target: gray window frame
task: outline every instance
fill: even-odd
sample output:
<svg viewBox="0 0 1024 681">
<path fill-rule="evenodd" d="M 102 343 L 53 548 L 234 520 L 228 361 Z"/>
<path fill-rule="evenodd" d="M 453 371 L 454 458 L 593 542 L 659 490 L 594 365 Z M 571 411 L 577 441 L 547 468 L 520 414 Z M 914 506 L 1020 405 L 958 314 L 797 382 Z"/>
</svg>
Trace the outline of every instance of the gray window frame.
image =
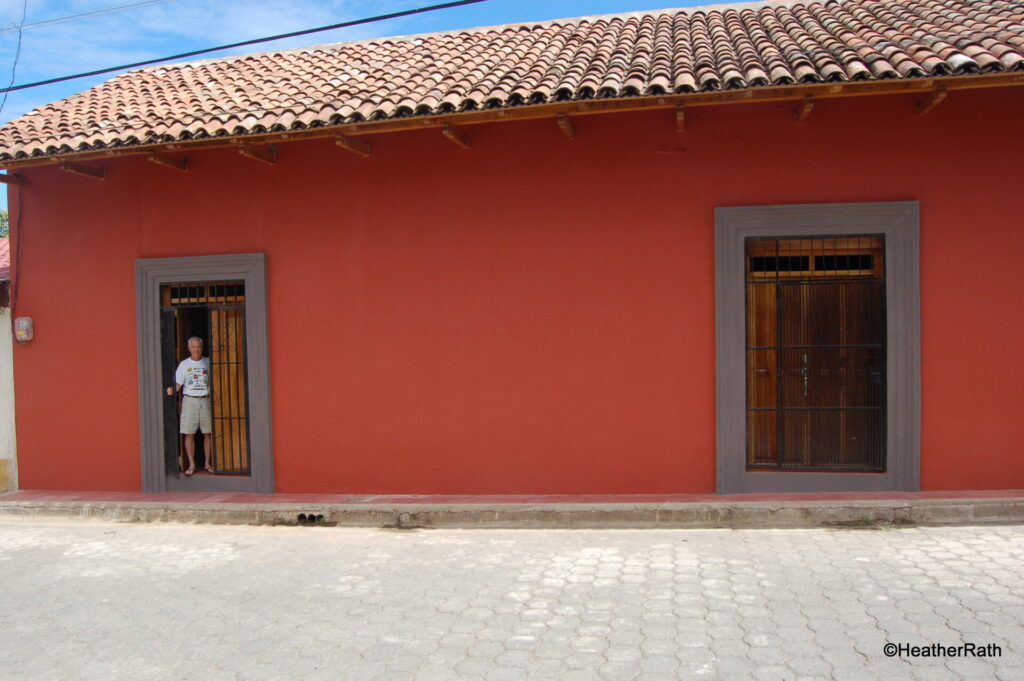
<svg viewBox="0 0 1024 681">
<path fill-rule="evenodd" d="M 150 259 L 136 260 L 136 290 L 142 492 L 149 493 L 174 491 L 274 493 L 274 479 L 270 408 L 265 257 L 263 253 Z M 162 376 L 160 344 L 160 288 L 162 284 L 183 281 L 215 281 L 219 280 L 244 280 L 246 295 L 245 315 L 250 443 L 250 476 L 197 476 L 186 478 L 166 474 L 163 455 L 163 404 L 166 381 Z"/>
<path fill-rule="evenodd" d="M 716 487 L 719 494 L 770 492 L 917 491 L 920 485 L 920 338 L 919 205 L 917 201 L 899 202 L 722 207 L 715 208 L 716 400 Z M 748 471 L 746 465 L 745 240 L 751 238 L 846 235 L 851 234 L 881 234 L 885 236 L 887 347 L 887 467 L 885 473 Z"/>
</svg>

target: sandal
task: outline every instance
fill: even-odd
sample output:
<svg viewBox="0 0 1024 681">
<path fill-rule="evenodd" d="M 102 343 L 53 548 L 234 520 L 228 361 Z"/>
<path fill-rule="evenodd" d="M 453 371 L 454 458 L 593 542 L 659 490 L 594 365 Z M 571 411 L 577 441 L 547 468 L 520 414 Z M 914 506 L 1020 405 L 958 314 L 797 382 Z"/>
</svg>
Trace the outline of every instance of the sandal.
<svg viewBox="0 0 1024 681">
<path fill-rule="evenodd" d="M 184 475 L 187 476 L 192 476 L 194 473 L 194 467 L 191 467 L 184 471 Z"/>
<path fill-rule="evenodd" d="M 215 472 L 211 464 L 206 464 L 205 469 L 205 471 L 209 473 L 214 474 Z"/>
</svg>

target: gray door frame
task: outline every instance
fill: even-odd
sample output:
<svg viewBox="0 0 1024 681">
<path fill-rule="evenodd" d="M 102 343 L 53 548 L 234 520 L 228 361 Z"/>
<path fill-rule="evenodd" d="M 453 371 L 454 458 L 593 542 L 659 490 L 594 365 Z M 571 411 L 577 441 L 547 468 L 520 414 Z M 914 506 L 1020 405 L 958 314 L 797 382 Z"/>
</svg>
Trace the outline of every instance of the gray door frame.
<svg viewBox="0 0 1024 681">
<path fill-rule="evenodd" d="M 918 491 L 920 484 L 920 351 L 919 202 L 886 202 L 879 203 L 722 207 L 715 209 L 716 307 L 716 485 L 718 493 L 872 491 Z M 887 348 L 886 405 L 886 471 L 881 473 L 746 470 L 745 239 L 750 238 L 882 234 L 885 238 Z"/>
<path fill-rule="evenodd" d="M 263 253 L 148 259 L 136 260 L 136 290 L 142 492 L 149 493 L 174 491 L 274 493 L 274 479 L 270 408 L 265 257 Z M 186 281 L 218 281 L 243 279 L 246 293 L 245 320 L 250 440 L 250 476 L 194 476 L 189 478 L 165 474 L 162 406 L 168 379 L 162 377 L 160 338 L 160 288 L 162 284 Z"/>
</svg>

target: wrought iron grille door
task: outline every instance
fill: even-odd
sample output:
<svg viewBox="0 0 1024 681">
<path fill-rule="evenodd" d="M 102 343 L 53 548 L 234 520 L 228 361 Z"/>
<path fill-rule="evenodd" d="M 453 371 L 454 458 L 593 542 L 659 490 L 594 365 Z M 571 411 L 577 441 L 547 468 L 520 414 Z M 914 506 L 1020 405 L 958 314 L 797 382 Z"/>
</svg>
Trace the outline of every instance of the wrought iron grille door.
<svg viewBox="0 0 1024 681">
<path fill-rule="evenodd" d="M 886 357 L 884 237 L 871 235 L 837 238 L 746 239 L 747 469 L 762 469 L 881 472 L 886 470 Z"/>
<path fill-rule="evenodd" d="M 162 337 L 164 373 L 172 377 L 176 366 L 188 354 L 187 339 L 192 336 L 203 338 L 204 352 L 210 359 L 213 432 L 213 452 L 202 452 L 202 457 L 211 457 L 215 474 L 250 475 L 245 316 L 245 286 L 243 281 L 219 281 L 215 282 L 176 282 L 161 286 Z M 180 410 L 175 401 L 178 397 L 167 397 L 164 410 L 166 467 L 168 473 L 177 473 L 185 468 L 184 446 L 178 436 L 177 415 Z M 196 436 L 197 458 L 202 444 L 202 438 Z"/>
</svg>

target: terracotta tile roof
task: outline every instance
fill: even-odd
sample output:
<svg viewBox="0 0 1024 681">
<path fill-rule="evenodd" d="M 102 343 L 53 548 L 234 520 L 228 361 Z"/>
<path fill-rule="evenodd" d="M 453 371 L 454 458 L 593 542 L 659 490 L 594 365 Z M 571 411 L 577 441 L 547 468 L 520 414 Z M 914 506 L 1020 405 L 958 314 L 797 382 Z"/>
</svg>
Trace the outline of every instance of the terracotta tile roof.
<svg viewBox="0 0 1024 681">
<path fill-rule="evenodd" d="M 0 282 L 9 280 L 10 274 L 10 247 L 8 238 L 0 238 Z"/>
<path fill-rule="evenodd" d="M 565 101 L 792 85 L 806 83 L 915 78 L 1024 70 L 1024 4 L 1017 0 L 771 0 L 764 2 L 600 16 L 311 47 L 143 69 L 125 73 L 87 91 L 33 111 L 0 128 L 0 160 L 118 147 L 301 129 L 373 120 Z"/>
</svg>

